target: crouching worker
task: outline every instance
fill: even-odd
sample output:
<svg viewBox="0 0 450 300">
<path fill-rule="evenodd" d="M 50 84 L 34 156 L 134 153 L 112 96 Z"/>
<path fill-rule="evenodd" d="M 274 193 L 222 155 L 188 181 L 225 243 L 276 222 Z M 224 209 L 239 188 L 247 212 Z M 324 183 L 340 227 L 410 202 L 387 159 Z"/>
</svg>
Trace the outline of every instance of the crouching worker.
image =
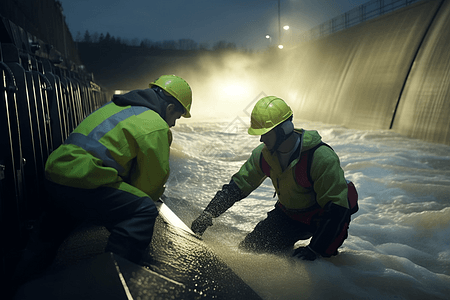
<svg viewBox="0 0 450 300">
<path fill-rule="evenodd" d="M 215 196 L 197 219 L 193 221 L 191 228 L 196 233 L 201 235 L 212 223 L 212 218 L 218 217 L 236 202 L 246 197 L 268 177 L 272 180 L 278 199 L 273 210 L 268 213 L 267 218 L 257 224 L 253 231 L 248 234 L 240 244 L 240 248 L 257 252 L 280 252 L 292 249 L 297 241 L 311 238 L 309 246 L 296 248 L 292 255 L 305 260 L 314 260 L 318 257 L 330 257 L 338 254 L 338 249 L 346 239 L 351 214 L 357 211 L 357 194 L 353 184 L 345 180 L 338 156 L 327 144 L 323 143 L 317 131 L 295 130 L 292 122 L 293 112 L 283 100 L 274 96 L 268 96 L 259 100 L 253 109 L 251 116 L 251 126 L 248 130 L 249 135 L 261 135 L 261 144 L 254 149 L 250 157 L 233 177 Z"/>
<path fill-rule="evenodd" d="M 79 221 L 92 220 L 105 227 L 111 232 L 104 252 L 114 253 L 135 263 L 139 263 L 152 238 L 155 221 L 158 213 L 155 203 L 164 192 L 164 187 L 169 175 L 169 153 L 172 137 L 170 129 L 181 116 L 189 118 L 192 99 L 192 93 L 190 87 L 186 81 L 174 75 L 163 75 L 149 85 L 149 89 L 137 90 L 121 95 L 115 95 L 111 101 L 95 111 L 80 123 L 61 146 L 51 153 L 46 163 L 45 173 L 48 184 L 47 188 L 52 198 L 48 216 L 39 225 L 42 229 L 38 238 L 43 242 L 53 242 L 59 237 L 61 243 L 70 231 L 71 220 Z"/>
</svg>

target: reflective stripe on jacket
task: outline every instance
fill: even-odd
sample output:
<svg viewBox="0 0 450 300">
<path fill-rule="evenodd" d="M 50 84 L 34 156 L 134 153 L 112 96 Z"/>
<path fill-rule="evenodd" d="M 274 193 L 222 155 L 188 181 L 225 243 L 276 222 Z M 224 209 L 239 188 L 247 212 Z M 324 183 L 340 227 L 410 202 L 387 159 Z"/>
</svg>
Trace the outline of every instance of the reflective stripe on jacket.
<svg viewBox="0 0 450 300">
<path fill-rule="evenodd" d="M 168 124 L 154 111 L 144 106 L 119 106 L 110 102 L 90 115 L 73 131 L 65 142 L 49 156 L 46 165 L 46 178 L 58 184 L 79 188 L 92 189 L 103 185 L 116 186 L 121 186 L 120 182 L 126 182 L 135 187 L 156 201 L 164 191 L 164 185 L 169 175 L 169 152 L 171 140 L 171 134 Z"/>
<path fill-rule="evenodd" d="M 263 182 L 266 176 L 262 170 L 260 163 L 262 154 L 271 168 L 270 173 L 270 177 L 277 193 L 279 202 L 287 209 L 298 210 L 309 209 L 317 203 L 323 208 L 327 203 L 332 202 L 343 207 L 348 208 L 347 192 L 347 186 L 343 171 L 340 165 L 339 158 L 333 150 L 327 147 L 319 147 L 314 153 L 311 169 L 311 174 L 314 184 L 314 190 L 311 188 L 306 188 L 298 185 L 295 179 L 295 165 L 299 162 L 299 158 L 294 159 L 283 173 L 276 154 L 271 154 L 263 143 L 253 150 L 251 157 L 248 159 L 237 173 L 233 175 L 233 179 L 246 196 L 249 194 Z M 321 142 L 321 138 L 317 131 L 302 131 L 304 135 L 302 151 L 306 151 Z"/>
</svg>

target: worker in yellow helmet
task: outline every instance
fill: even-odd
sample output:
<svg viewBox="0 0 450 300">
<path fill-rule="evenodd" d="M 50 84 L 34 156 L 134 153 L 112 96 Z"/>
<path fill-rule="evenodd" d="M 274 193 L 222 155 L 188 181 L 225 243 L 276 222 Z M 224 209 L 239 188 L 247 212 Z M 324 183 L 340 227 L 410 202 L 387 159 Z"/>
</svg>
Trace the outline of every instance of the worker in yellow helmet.
<svg viewBox="0 0 450 300">
<path fill-rule="evenodd" d="M 296 248 L 292 255 L 305 260 L 313 260 L 320 256 L 329 257 L 336 255 L 346 237 L 351 214 L 357 211 L 357 194 L 353 184 L 346 181 L 337 155 L 327 144 L 323 143 L 317 131 L 298 130 L 294 129 L 292 110 L 283 99 L 273 96 L 261 98 L 252 110 L 250 127 L 247 132 L 251 135 L 260 135 L 261 144 L 254 149 L 250 157 L 232 177 L 230 182 L 222 187 L 197 219 L 193 221 L 191 227 L 194 232 L 201 235 L 212 224 L 212 218 L 218 217 L 238 201 L 246 197 L 268 177 L 272 180 L 278 199 L 273 210 L 269 212 L 267 218 L 257 224 L 253 231 L 248 234 L 240 244 L 240 248 L 261 252 L 278 252 L 292 249 L 297 241 L 311 238 L 310 245 Z"/>
<path fill-rule="evenodd" d="M 185 80 L 175 75 L 164 75 L 149 84 L 149 89 L 137 90 L 121 95 L 114 95 L 111 101 L 92 113 L 78 125 L 63 144 L 51 153 L 46 163 L 45 174 L 52 200 L 50 211 L 58 213 L 49 216 L 40 224 L 42 231 L 39 237 L 44 242 L 54 242 L 59 237 L 60 241 L 70 232 L 69 219 L 79 220 L 92 219 L 104 226 L 111 232 L 104 252 L 113 252 L 135 263 L 139 263 L 152 238 L 154 225 L 158 212 L 154 202 L 158 200 L 163 193 L 169 174 L 169 151 L 172 140 L 171 128 L 181 116 L 190 118 L 192 98 L 191 88 Z M 52 219 L 59 218 L 61 223 L 52 223 Z"/>
</svg>

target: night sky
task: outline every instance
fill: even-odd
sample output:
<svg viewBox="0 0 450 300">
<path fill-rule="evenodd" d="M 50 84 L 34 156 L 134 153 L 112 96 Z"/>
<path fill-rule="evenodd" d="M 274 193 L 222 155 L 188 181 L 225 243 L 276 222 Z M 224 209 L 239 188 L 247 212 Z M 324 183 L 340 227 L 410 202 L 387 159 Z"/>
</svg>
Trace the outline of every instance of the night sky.
<svg viewBox="0 0 450 300">
<path fill-rule="evenodd" d="M 180 0 L 164 1 L 134 0 L 60 0 L 66 20 L 74 39 L 82 37 L 87 29 L 91 33 L 106 33 L 131 43 L 146 39 L 155 42 L 168 40 L 191 39 L 200 44 L 202 43 L 210 46 L 219 41 L 235 43 L 238 48 L 257 49 L 268 46 L 270 42 L 276 43 L 279 29 L 278 22 L 278 1 L 272 0 L 202 0 L 184 1 Z M 280 2 L 281 26 L 290 25 L 290 31 L 282 31 L 282 39 L 288 39 L 350 10 L 369 1 L 365 0 L 285 0 Z M 271 41 L 264 37 L 269 34 L 275 38 Z"/>
</svg>

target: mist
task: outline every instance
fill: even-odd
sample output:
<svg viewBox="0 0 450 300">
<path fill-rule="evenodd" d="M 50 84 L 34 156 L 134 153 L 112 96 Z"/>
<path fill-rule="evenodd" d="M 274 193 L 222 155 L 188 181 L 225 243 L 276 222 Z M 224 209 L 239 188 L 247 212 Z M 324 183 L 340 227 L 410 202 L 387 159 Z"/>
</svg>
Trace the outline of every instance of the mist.
<svg viewBox="0 0 450 300">
<path fill-rule="evenodd" d="M 283 98 L 294 107 L 299 95 L 296 87 L 296 78 L 295 73 L 302 73 L 296 65 L 298 60 L 292 59 L 289 51 L 280 52 L 274 49 L 263 52 L 256 53 L 238 52 L 209 53 L 188 59 L 183 59 L 183 63 L 173 64 L 168 67 L 164 65 L 164 73 L 174 74 L 183 78 L 189 83 L 193 92 L 192 120 L 181 120 L 185 121 L 209 121 L 215 119 L 231 119 L 237 117 L 249 117 L 255 102 L 264 96 L 273 95 Z M 145 87 L 152 80 L 159 76 L 152 70 L 151 75 L 143 76 L 140 85 Z"/>
</svg>

